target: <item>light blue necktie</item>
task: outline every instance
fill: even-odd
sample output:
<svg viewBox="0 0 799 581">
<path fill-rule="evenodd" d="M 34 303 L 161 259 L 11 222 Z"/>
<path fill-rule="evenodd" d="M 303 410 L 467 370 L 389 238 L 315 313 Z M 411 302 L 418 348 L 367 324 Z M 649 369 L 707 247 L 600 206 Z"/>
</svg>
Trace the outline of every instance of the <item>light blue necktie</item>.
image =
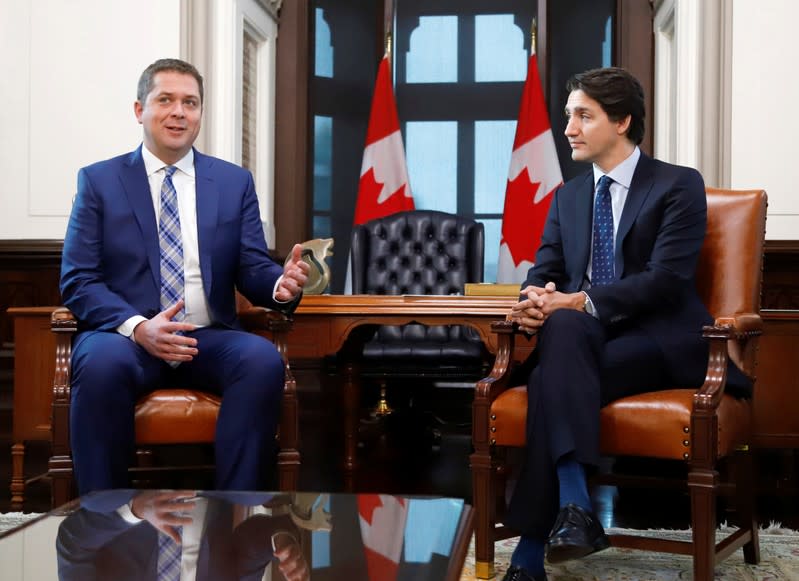
<svg viewBox="0 0 799 581">
<path fill-rule="evenodd" d="M 605 285 L 613 282 L 615 269 L 614 262 L 614 243 L 613 239 L 614 225 L 610 191 L 610 184 L 614 181 L 607 176 L 602 176 L 597 183 L 594 211 L 591 286 Z"/>
<path fill-rule="evenodd" d="M 172 306 L 184 296 L 184 269 L 182 241 L 176 191 L 172 181 L 172 177 L 177 168 L 173 166 L 166 166 L 165 171 L 165 178 L 162 184 L 161 193 L 159 227 L 160 261 L 161 290 L 160 305 L 162 311 Z M 185 307 L 175 315 L 174 320 L 181 321 L 185 318 Z"/>
<path fill-rule="evenodd" d="M 182 550 L 181 545 L 177 543 L 169 536 L 159 531 L 158 538 L 157 581 L 180 581 L 181 573 L 181 566 Z M 183 527 L 177 527 L 179 531 Z"/>
</svg>

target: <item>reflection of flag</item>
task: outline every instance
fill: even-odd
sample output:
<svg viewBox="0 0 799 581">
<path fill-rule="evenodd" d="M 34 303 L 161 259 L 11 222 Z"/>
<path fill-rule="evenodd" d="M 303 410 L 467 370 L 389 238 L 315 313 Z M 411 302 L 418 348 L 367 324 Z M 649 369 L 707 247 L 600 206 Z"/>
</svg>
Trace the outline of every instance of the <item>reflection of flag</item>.
<svg viewBox="0 0 799 581">
<path fill-rule="evenodd" d="M 497 282 L 520 283 L 524 280 L 528 269 L 532 266 L 541 238 L 553 190 L 563 182 L 541 86 L 535 53 L 529 59 L 527 78 L 524 86 L 512 154 L 506 191 L 499 256 Z"/>
<path fill-rule="evenodd" d="M 380 63 L 374 92 L 361 171 L 354 223 L 359 224 L 404 210 L 414 210 L 414 205 L 409 182 L 400 126 L 392 84 L 389 59 L 387 54 Z"/>
<path fill-rule="evenodd" d="M 366 560 L 369 581 L 392 581 L 396 579 L 402 552 L 405 525 L 408 511 L 407 501 L 390 495 L 378 494 L 361 494 L 357 496 L 361 534 Z"/>
</svg>

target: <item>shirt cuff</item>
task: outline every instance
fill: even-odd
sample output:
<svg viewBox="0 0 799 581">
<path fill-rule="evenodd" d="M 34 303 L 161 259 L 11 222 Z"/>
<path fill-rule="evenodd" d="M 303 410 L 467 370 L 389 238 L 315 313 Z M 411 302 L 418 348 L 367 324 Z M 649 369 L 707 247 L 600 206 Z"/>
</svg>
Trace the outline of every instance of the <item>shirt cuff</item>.
<svg viewBox="0 0 799 581">
<path fill-rule="evenodd" d="M 585 297 L 585 301 L 584 308 L 585 312 L 597 319 L 599 319 L 599 315 L 595 306 L 589 295 L 585 291 L 581 291 Z"/>
<path fill-rule="evenodd" d="M 287 301 L 280 300 L 276 297 L 276 293 L 279 286 L 283 278 L 282 274 L 277 280 L 274 287 L 272 297 L 275 302 L 279 304 L 286 304 L 290 303 L 295 299 L 291 299 Z"/>
<path fill-rule="evenodd" d="M 138 524 L 144 520 L 135 516 L 132 512 L 131 508 L 130 503 L 126 503 L 118 508 L 116 511 L 119 516 L 126 522 L 130 524 Z"/>
<path fill-rule="evenodd" d="M 135 315 L 124 322 L 124 323 L 117 327 L 117 332 L 124 336 L 129 338 L 135 342 L 135 337 L 133 336 L 133 332 L 136 326 L 140 323 L 147 320 L 146 318 L 140 315 Z"/>
</svg>

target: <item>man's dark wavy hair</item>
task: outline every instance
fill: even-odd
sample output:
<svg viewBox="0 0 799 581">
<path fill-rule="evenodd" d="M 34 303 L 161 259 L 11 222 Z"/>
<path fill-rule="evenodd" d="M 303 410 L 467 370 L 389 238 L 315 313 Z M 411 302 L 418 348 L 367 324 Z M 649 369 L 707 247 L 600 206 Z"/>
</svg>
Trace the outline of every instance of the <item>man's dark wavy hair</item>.
<svg viewBox="0 0 799 581">
<path fill-rule="evenodd" d="M 637 145 L 642 142 L 645 131 L 644 123 L 645 119 L 644 91 L 639 81 L 625 69 L 614 67 L 592 69 L 572 76 L 567 82 L 566 87 L 569 92 L 580 90 L 599 103 L 602 108 L 612 121 L 622 121 L 629 115 L 631 120 L 627 135 L 628 139 Z"/>
</svg>

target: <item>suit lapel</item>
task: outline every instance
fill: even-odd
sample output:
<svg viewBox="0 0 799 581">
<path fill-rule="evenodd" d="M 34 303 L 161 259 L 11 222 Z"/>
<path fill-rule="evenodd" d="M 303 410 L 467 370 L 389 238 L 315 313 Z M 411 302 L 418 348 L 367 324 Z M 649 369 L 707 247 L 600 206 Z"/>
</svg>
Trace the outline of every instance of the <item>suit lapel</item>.
<svg viewBox="0 0 799 581">
<path fill-rule="evenodd" d="M 633 175 L 628 194 L 622 213 L 616 237 L 615 254 L 615 270 L 617 277 L 623 272 L 624 260 L 622 249 L 624 239 L 629 232 L 653 186 L 652 159 L 642 153 Z"/>
<path fill-rule="evenodd" d="M 160 288 L 160 260 L 156 217 L 150 188 L 145 169 L 140 147 L 131 153 L 120 174 L 120 180 L 141 231 L 144 246 L 150 266 L 156 288 Z"/>
<path fill-rule="evenodd" d="M 585 177 L 584 182 L 580 186 L 576 196 L 575 221 L 575 240 L 577 251 L 577 255 L 575 280 L 579 281 L 578 286 L 582 281 L 586 272 L 590 254 L 593 211 L 593 173 L 589 172 Z"/>
<path fill-rule="evenodd" d="M 196 194 L 196 205 L 198 228 L 198 240 L 201 272 L 206 295 L 210 296 L 212 285 L 212 275 L 211 260 L 218 218 L 219 191 L 217 184 L 212 176 L 211 170 L 213 163 L 212 159 L 199 153 L 195 150 L 194 154 L 196 178 L 195 182 Z"/>
</svg>

